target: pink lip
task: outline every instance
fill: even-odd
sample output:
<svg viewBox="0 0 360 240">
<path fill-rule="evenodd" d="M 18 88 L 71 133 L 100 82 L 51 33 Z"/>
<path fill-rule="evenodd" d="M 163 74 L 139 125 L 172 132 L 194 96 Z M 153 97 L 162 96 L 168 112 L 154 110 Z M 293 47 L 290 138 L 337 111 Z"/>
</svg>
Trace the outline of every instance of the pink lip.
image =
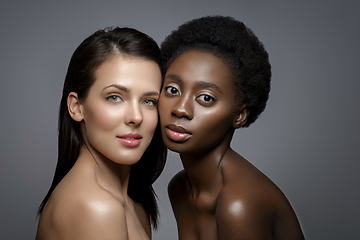
<svg viewBox="0 0 360 240">
<path fill-rule="evenodd" d="M 166 128 L 166 133 L 170 140 L 171 140 L 175 142 L 184 142 L 190 138 L 191 138 L 192 134 L 186 130 L 186 129 L 181 126 L 173 124 L 172 125 L 168 125 Z"/>
<path fill-rule="evenodd" d="M 137 134 L 130 133 L 130 134 L 123 135 L 121 136 L 117 136 L 117 137 L 120 141 L 121 142 L 125 145 L 131 147 L 135 147 L 139 145 L 141 141 L 142 137 L 141 135 Z"/>
</svg>

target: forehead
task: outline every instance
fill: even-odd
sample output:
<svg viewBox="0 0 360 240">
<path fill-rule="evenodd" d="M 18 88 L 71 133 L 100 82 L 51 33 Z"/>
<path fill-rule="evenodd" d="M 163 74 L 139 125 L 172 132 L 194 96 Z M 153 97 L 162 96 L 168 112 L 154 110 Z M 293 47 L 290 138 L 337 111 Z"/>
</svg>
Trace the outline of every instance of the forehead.
<svg viewBox="0 0 360 240">
<path fill-rule="evenodd" d="M 235 87 L 233 80 L 233 76 L 229 66 L 227 65 L 225 60 L 211 53 L 198 50 L 191 50 L 182 54 L 173 61 L 169 67 L 166 73 L 165 80 L 170 74 L 178 76 L 186 84 L 195 84 L 198 82 L 210 82 L 218 86 L 221 91 L 234 91 Z"/>
<path fill-rule="evenodd" d="M 132 87 L 143 88 L 150 89 L 148 88 L 159 90 L 161 83 L 161 73 L 158 65 L 154 62 L 150 60 L 117 56 L 108 60 L 101 64 L 99 68 L 95 71 L 95 78 L 94 87 L 98 86 L 99 87 L 108 85 L 113 84 L 120 84 L 126 87 Z"/>
</svg>

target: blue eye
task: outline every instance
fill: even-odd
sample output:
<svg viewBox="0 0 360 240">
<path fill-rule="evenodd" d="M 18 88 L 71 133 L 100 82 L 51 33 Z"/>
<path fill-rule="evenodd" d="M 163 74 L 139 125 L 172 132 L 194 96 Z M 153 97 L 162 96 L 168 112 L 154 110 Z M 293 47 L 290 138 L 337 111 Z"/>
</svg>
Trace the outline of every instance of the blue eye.
<svg viewBox="0 0 360 240">
<path fill-rule="evenodd" d="M 168 93 L 172 95 L 178 95 L 179 94 L 179 90 L 176 88 L 172 86 L 167 86 L 165 89 L 167 93 Z"/>
<path fill-rule="evenodd" d="M 117 102 L 120 102 L 121 100 L 122 99 L 118 96 L 116 95 L 112 95 L 106 98 L 111 102 L 115 102 L 113 103 Z"/>
</svg>

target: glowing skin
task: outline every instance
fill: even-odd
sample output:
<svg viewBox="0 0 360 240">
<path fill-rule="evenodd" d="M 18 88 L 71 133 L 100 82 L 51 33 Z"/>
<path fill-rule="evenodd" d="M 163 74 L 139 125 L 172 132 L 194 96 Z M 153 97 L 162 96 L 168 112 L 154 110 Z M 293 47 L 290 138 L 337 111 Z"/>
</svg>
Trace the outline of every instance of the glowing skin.
<svg viewBox="0 0 360 240">
<path fill-rule="evenodd" d="M 96 71 L 96 80 L 82 106 L 84 117 L 84 135 L 89 143 L 89 145 L 99 157 L 104 157 L 119 164 L 133 164 L 138 161 L 150 143 L 158 121 L 157 104 L 159 93 L 161 75 L 158 71 L 158 67 L 155 62 L 128 58 L 124 59 L 117 57 L 102 64 L 100 68 Z M 155 72 L 150 76 L 148 72 Z"/>
<path fill-rule="evenodd" d="M 170 65 L 165 75 L 164 83 L 159 102 L 160 124 L 165 145 L 171 150 L 179 153 L 184 169 L 172 178 L 168 187 L 169 196 L 177 224 L 179 240 L 202 240 L 257 239 L 304 240 L 303 235 L 295 214 L 286 198 L 274 183 L 245 159 L 230 148 L 230 143 L 235 129 L 239 128 L 245 124 L 249 111 L 245 105 L 237 105 L 235 99 L 236 88 L 232 78 L 232 73 L 223 59 L 210 53 L 197 50 L 190 50 L 177 57 Z"/>
<path fill-rule="evenodd" d="M 184 54 L 177 58 L 169 68 L 165 77 L 159 105 L 159 111 L 161 118 L 161 125 L 164 142 L 169 149 L 180 153 L 205 151 L 218 145 L 224 138 L 226 134 L 233 130 L 233 121 L 238 115 L 238 108 L 235 103 L 235 86 L 232 80 L 232 76 L 223 60 L 210 54 L 194 52 L 190 52 Z"/>
<path fill-rule="evenodd" d="M 79 123 L 84 143 L 80 150 L 79 156 L 74 165 L 54 190 L 41 215 L 36 240 L 43 240 L 50 239 L 65 240 L 120 239 L 143 239 L 147 240 L 151 238 L 151 228 L 148 215 L 142 205 L 133 201 L 127 194 L 131 165 L 139 161 L 151 141 L 158 122 L 157 102 L 159 97 L 161 85 L 161 74 L 159 66 L 152 61 L 129 56 L 123 57 L 115 55 L 115 56 L 101 64 L 95 73 L 95 81 L 91 87 L 85 99 L 79 99 L 76 93 L 72 92 L 68 97 L 68 108 L 70 116 Z"/>
</svg>

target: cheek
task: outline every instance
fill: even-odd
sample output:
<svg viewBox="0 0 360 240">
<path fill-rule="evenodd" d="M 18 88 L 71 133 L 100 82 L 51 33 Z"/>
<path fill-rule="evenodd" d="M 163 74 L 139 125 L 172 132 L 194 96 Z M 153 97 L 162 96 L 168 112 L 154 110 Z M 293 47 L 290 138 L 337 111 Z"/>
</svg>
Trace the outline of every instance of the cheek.
<svg viewBox="0 0 360 240">
<path fill-rule="evenodd" d="M 202 113 L 197 116 L 197 128 L 200 130 L 201 134 L 208 135 L 209 137 L 214 136 L 219 134 L 221 135 L 226 133 L 232 126 L 232 121 L 233 117 L 224 108 L 213 108 L 208 110 L 202 111 Z"/>
<path fill-rule="evenodd" d="M 168 115 L 169 115 L 171 107 L 171 100 L 170 100 L 163 96 L 161 96 L 159 100 L 158 110 L 159 112 L 160 120 Z"/>
<path fill-rule="evenodd" d="M 119 121 L 123 118 L 123 115 L 121 110 L 115 111 L 114 109 L 110 109 L 106 107 L 102 107 L 95 110 L 96 111 L 91 111 L 87 114 L 86 118 L 90 124 L 94 125 L 98 128 L 106 131 L 107 130 L 111 130 L 118 126 L 119 125 Z"/>
<path fill-rule="evenodd" d="M 147 112 L 147 110 L 144 114 L 143 125 L 152 133 L 154 132 L 158 123 L 158 113 L 157 111 L 153 111 Z"/>
</svg>

